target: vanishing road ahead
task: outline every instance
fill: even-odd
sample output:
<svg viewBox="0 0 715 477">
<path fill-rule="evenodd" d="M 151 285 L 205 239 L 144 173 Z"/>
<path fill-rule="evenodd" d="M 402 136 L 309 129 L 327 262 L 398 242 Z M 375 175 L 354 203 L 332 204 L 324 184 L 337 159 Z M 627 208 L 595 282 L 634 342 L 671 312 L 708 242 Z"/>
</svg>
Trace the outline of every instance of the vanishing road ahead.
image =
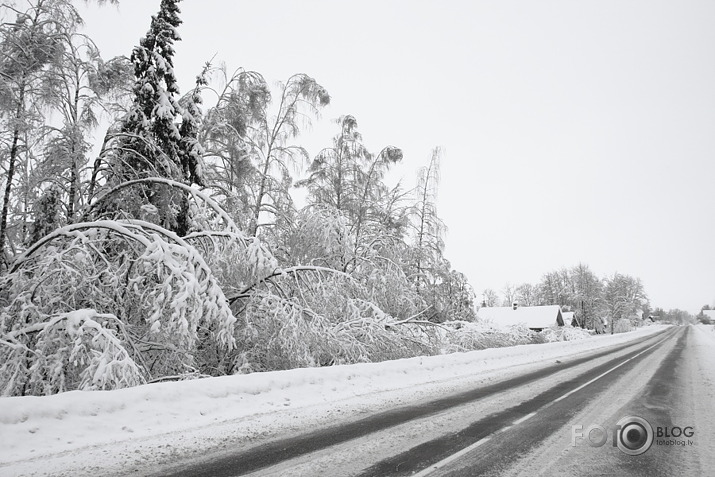
<svg viewBox="0 0 715 477">
<path fill-rule="evenodd" d="M 175 475 L 231 476 L 236 475 L 374 476 L 579 475 L 706 475 L 714 466 L 713 387 L 715 333 L 710 326 L 675 327 L 636 341 L 553 362 L 458 394 L 385 412 L 325 429 L 307 431 L 301 436 L 271 442 L 239 452 L 210 456 L 200 463 L 174 468 Z M 651 426 L 653 442 L 641 455 L 629 455 L 613 444 L 618 422 L 629 416 L 644 419 Z M 646 437 L 651 430 L 628 435 L 633 438 Z"/>
</svg>

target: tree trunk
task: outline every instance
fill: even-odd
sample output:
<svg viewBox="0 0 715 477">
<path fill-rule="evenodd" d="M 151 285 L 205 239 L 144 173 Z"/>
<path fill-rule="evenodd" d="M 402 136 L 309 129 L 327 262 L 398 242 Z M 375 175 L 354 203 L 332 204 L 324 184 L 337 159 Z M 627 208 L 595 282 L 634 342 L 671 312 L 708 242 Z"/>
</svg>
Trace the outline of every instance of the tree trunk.
<svg viewBox="0 0 715 477">
<path fill-rule="evenodd" d="M 70 185 L 68 201 L 67 220 L 68 223 L 72 223 L 75 209 L 75 204 L 77 192 L 77 183 L 78 177 L 76 160 L 73 156 L 73 160 L 70 177 Z"/>
<path fill-rule="evenodd" d="M 269 170 L 272 151 L 272 142 L 268 148 L 265 162 L 262 173 L 260 186 L 256 201 L 255 208 L 250 226 L 250 235 L 254 237 L 257 236 L 258 226 L 258 222 L 262 206 L 263 199 L 266 193 L 266 189 L 267 175 Z"/>
<path fill-rule="evenodd" d="M 12 184 L 18 152 L 18 145 L 20 133 L 19 121 L 22 114 L 24 103 L 25 87 L 21 86 L 19 93 L 18 104 L 15 117 L 16 121 L 13 132 L 13 139 L 11 148 L 5 189 L 3 199 L 2 211 L 0 217 L 0 258 L 4 264 L 7 227 L 7 221 Z"/>
<path fill-rule="evenodd" d="M 78 186 L 79 174 L 78 169 L 79 157 L 77 157 L 77 151 L 81 149 L 78 147 L 76 133 L 78 129 L 73 129 L 72 131 L 70 156 L 72 160 L 70 174 L 70 186 L 68 194 L 67 215 L 67 223 L 72 223 L 77 203 Z M 78 111 L 80 91 L 79 84 L 79 79 L 77 79 L 76 88 L 75 87 L 72 115 L 73 126 L 77 128 L 78 120 Z"/>
<path fill-rule="evenodd" d="M 88 205 L 93 198 L 96 187 L 97 180 L 99 172 L 102 162 L 102 158 L 105 152 L 107 144 L 111 136 L 108 130 L 103 140 L 101 151 L 95 159 L 92 172 L 91 178 L 89 183 L 86 201 Z"/>
</svg>

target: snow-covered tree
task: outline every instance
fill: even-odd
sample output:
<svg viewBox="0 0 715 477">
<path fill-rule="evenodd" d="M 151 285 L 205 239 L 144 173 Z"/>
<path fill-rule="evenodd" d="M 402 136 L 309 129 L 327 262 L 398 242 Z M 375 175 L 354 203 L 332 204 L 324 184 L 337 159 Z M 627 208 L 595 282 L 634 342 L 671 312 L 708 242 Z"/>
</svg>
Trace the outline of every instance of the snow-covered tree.
<svg viewBox="0 0 715 477">
<path fill-rule="evenodd" d="M 506 283 L 502 290 L 503 297 L 502 306 L 511 306 L 516 299 L 517 295 L 516 288 L 510 283 Z"/>
<path fill-rule="evenodd" d="M 306 122 L 310 116 L 317 116 L 320 108 L 329 104 L 330 98 L 326 90 L 312 78 L 304 74 L 297 74 L 290 77 L 285 84 L 280 85 L 281 92 L 277 115 L 270 117 L 265 104 L 260 118 L 261 122 L 259 127 L 249 131 L 246 137 L 251 155 L 255 157 L 255 165 L 257 173 L 257 183 L 255 188 L 251 222 L 249 233 L 255 236 L 258 230 L 261 214 L 274 217 L 273 221 L 281 218 L 281 204 L 292 204 L 288 190 L 292 181 L 290 172 L 295 166 L 308 159 L 308 152 L 302 147 L 289 143 L 289 139 L 294 139 L 299 133 L 299 125 Z"/>
<path fill-rule="evenodd" d="M 229 78 L 223 68 L 217 72 L 222 75 L 223 88 L 217 92 L 217 105 L 208 112 L 202 135 L 206 140 L 209 160 L 213 163 L 213 181 L 233 194 L 228 199 L 236 202 L 229 207 L 243 216 L 238 221 L 245 222 L 249 235 L 256 235 L 259 229 L 284 223 L 292 212 L 293 202 L 289 191 L 293 181 L 292 173 L 308 156 L 308 152 L 294 142 L 302 128 L 309 126 L 310 118 L 318 116 L 320 108 L 329 104 L 330 98 L 326 90 L 307 74 L 295 74 L 284 83 L 279 83 L 280 95 L 274 105 L 270 91 L 262 76 L 256 73 L 239 70 Z"/>
<path fill-rule="evenodd" d="M 8 227 L 12 205 L 20 205 L 18 213 L 26 214 L 29 208 L 26 202 L 36 184 L 30 184 L 30 174 L 35 168 L 29 161 L 40 156 L 34 149 L 40 144 L 37 139 L 44 139 L 43 124 L 47 124 L 43 108 L 57 100 L 57 93 L 48 95 L 46 85 L 55 83 L 58 72 L 65 69 L 71 56 L 77 28 L 83 22 L 70 0 L 29 0 L 21 2 L 5 2 L 0 7 L 0 16 L 3 20 L 0 30 L 0 120 L 3 124 L 0 151 L 0 170 L 7 179 L 3 183 L 3 202 L 0 218 L 0 264 L 6 261 L 6 244 L 13 248 L 18 244 L 9 243 Z M 13 189 L 21 185 L 25 197 L 21 200 L 13 200 Z M 77 138 L 76 130 L 66 125 L 67 137 Z M 21 243 L 26 240 L 25 234 L 15 232 L 14 237 Z M 22 217 L 22 227 L 26 229 L 27 219 Z"/>
<path fill-rule="evenodd" d="M 2 158 L 1 164 L 3 175 L 6 179 L 4 184 L 2 207 L 0 214 L 0 264 L 5 261 L 5 248 L 7 236 L 8 215 L 10 210 L 12 190 L 16 180 L 16 172 L 22 151 L 29 149 L 23 141 L 28 131 L 41 122 L 42 118 L 38 109 L 38 87 L 48 65 L 55 61 L 60 53 L 59 38 L 67 31 L 75 27 L 79 21 L 78 16 L 67 2 L 48 0 L 37 0 L 26 5 L 2 4 L 0 17 L 8 19 L 0 27 L 0 96 L 1 118 L 3 123 Z"/>
<path fill-rule="evenodd" d="M 411 262 L 411 273 L 419 293 L 427 298 L 433 291 L 433 286 L 436 281 L 437 270 L 443 259 L 443 250 L 444 246 L 443 237 L 445 226 L 437 214 L 436 207 L 436 200 L 439 182 L 439 165 L 441 157 L 441 148 L 434 148 L 429 164 L 418 171 L 418 183 L 416 189 L 411 221 L 413 248 L 413 256 Z"/>
<path fill-rule="evenodd" d="M 497 293 L 493 289 L 487 288 L 482 293 L 482 306 L 491 307 L 499 306 L 499 297 Z"/>
<path fill-rule="evenodd" d="M 572 282 L 573 282 L 575 293 L 573 297 L 573 301 L 570 305 L 581 327 L 589 329 L 594 329 L 597 321 L 601 318 L 603 307 L 603 283 L 591 270 L 586 264 L 580 263 L 572 268 L 570 272 Z"/>
<path fill-rule="evenodd" d="M 211 65 L 207 63 L 196 79 L 195 87 L 187 97 L 180 102 L 183 108 L 181 125 L 179 129 L 180 139 L 178 154 L 184 177 L 188 179 L 189 185 L 194 183 L 200 186 L 205 186 L 203 158 L 205 151 L 198 138 L 203 118 L 201 107 L 203 100 L 201 95 L 202 89 L 207 83 L 206 76 Z"/>
<path fill-rule="evenodd" d="M 432 305 L 433 311 L 431 318 L 434 321 L 442 322 L 451 320 L 468 321 L 472 321 L 476 318 L 475 307 L 475 294 L 465 275 L 451 268 L 451 264 L 447 260 L 443 260 L 438 270 L 438 279 L 434 286 L 433 299 Z"/>
<path fill-rule="evenodd" d="M 398 238 L 397 230 L 406 209 L 399 209 L 398 203 L 400 198 L 399 187 L 391 190 L 382 181 L 387 170 L 394 164 L 402 159 L 402 152 L 399 148 L 392 146 L 385 147 L 376 155 L 371 154 L 362 144 L 362 138 L 357 129 L 357 122 L 353 116 L 343 116 L 337 120 L 342 130 L 333 140 L 333 146 L 320 151 L 310 166 L 308 178 L 298 182 L 298 186 L 308 188 L 309 202 L 322 210 L 331 209 L 346 219 L 350 238 L 344 237 L 343 242 L 351 241 L 353 247 L 341 258 L 343 271 L 355 266 L 359 260 L 364 259 L 376 242 Z"/>
<path fill-rule="evenodd" d="M 566 305 L 571 302 L 574 295 L 574 289 L 570 279 L 568 269 L 562 267 L 562 269 L 544 274 L 538 287 L 539 291 L 539 298 L 540 304 L 547 305 L 557 305 L 561 306 Z"/>
<path fill-rule="evenodd" d="M 515 288 L 515 298 L 518 303 L 522 306 L 534 306 L 538 305 L 538 287 L 529 283 L 523 283 Z"/>
<path fill-rule="evenodd" d="M 385 174 L 392 165 L 400 161 L 403 156 L 402 150 L 394 146 L 386 146 L 377 155 L 367 154 L 365 167 L 361 169 L 358 177 L 359 181 L 358 199 L 356 203 L 356 209 L 353 213 L 353 222 L 352 227 L 355 237 L 355 258 L 364 255 L 364 251 L 369 248 L 374 241 L 385 235 L 399 235 L 401 220 L 406 214 L 406 207 L 400 210 L 395 208 L 399 195 L 399 186 L 391 190 L 382 181 Z"/>
<path fill-rule="evenodd" d="M 614 333 L 618 327 L 619 323 L 626 323 L 629 329 L 631 324 L 628 320 L 635 317 L 636 312 L 643 309 L 647 301 L 647 296 L 640 279 L 618 273 L 616 273 L 605 280 L 604 291 L 604 301 L 609 320 L 610 328 L 610 332 Z"/>
<path fill-rule="evenodd" d="M 68 222 L 72 222 L 76 213 L 89 198 L 84 195 L 82 171 L 88 160 L 87 153 L 91 147 L 90 135 L 99 123 L 99 115 L 110 108 L 105 103 L 105 98 L 115 96 L 121 91 L 129 87 L 128 63 L 124 57 L 115 58 L 107 62 L 103 61 L 97 48 L 91 40 L 84 35 L 74 33 L 66 35 L 61 39 L 62 49 L 62 56 L 55 66 L 43 77 L 41 93 L 43 101 L 51 108 L 50 113 L 57 114 L 63 123 L 59 127 L 47 125 L 49 138 L 45 153 L 45 160 L 39 165 L 43 175 L 49 177 L 65 191 L 65 212 Z"/>
<path fill-rule="evenodd" d="M 454 338 L 454 330 L 435 321 L 471 319 L 473 294 L 465 279 L 442 257 L 441 224 L 434 209 L 437 173 L 435 157 L 423 174 L 420 197 L 411 208 L 401 187 L 387 188 L 383 176 L 402 156 L 402 150 L 390 145 L 375 155 L 366 150 L 352 115 L 339 118 L 340 131 L 332 145 L 317 154 L 302 184 L 308 188 L 309 205 L 297 212 L 290 191 L 297 166 L 309 156 L 296 137 L 331 99 L 325 89 L 311 77 L 298 73 L 279 85 L 274 99 L 261 74 L 241 70 L 225 78 L 215 106 L 202 113 L 203 93 L 214 90 L 208 77 L 217 71 L 207 63 L 190 92 L 181 98 L 173 63 L 181 0 L 162 0 L 146 35 L 132 51 L 131 61 L 102 61 L 92 42 L 73 31 L 80 20 L 68 0 L 27 0 L 27 9 L 19 2 L 6 3 L 14 19 L 2 24 L 0 106 L 3 188 L 3 240 L 7 239 L 5 216 L 22 228 L 6 272 L 0 269 L 0 392 L 4 395 L 50 394 L 75 389 L 113 389 L 161 380 L 297 367 L 374 361 L 434 353 L 484 344 L 474 332 L 465 341 Z M 123 117 L 108 130 L 92 169 L 87 168 L 88 135 L 101 110 L 114 110 L 108 102 L 130 67 L 134 75 Z"/>
<path fill-rule="evenodd" d="M 83 222 L 62 227 L 40 239 L 14 261 L 8 273 L 0 278 L 0 386 L 4 395 L 47 394 L 74 389 L 103 389 L 135 384 L 169 376 L 203 372 L 196 351 L 209 340 L 230 351 L 235 345 L 233 330 L 235 319 L 213 272 L 196 248 L 170 231 L 143 220 Z"/>
<path fill-rule="evenodd" d="M 354 238 L 351 233 L 349 219 L 340 211 L 332 207 L 323 205 L 316 205 L 306 207 L 297 213 L 290 231 L 286 234 L 281 248 L 285 251 L 285 260 L 289 263 L 297 265 L 317 265 L 342 270 L 346 257 L 350 255 L 354 248 Z"/>
<path fill-rule="evenodd" d="M 347 115 L 336 120 L 340 127 L 340 132 L 333 140 L 333 145 L 320 151 L 310 165 L 308 178 L 299 182 L 298 186 L 307 188 L 310 203 L 330 206 L 346 214 L 353 223 L 358 212 L 362 188 L 361 178 L 365 163 L 369 160 L 370 154 L 362 143 L 362 137 L 358 130 L 357 120 L 353 116 Z"/>
<path fill-rule="evenodd" d="M 576 320 L 582 327 L 593 329 L 599 324 L 604 315 L 603 306 L 603 282 L 590 269 L 587 265 L 582 263 L 570 268 L 563 267 L 559 270 L 544 274 L 540 283 L 536 286 L 529 286 L 536 289 L 537 298 L 536 303 L 541 304 L 555 304 L 574 312 Z"/>
<path fill-rule="evenodd" d="M 180 24 L 178 0 L 162 0 L 158 14 L 153 16 L 149 30 L 132 52 L 131 58 L 134 68 L 135 83 L 133 89 L 134 101 L 122 124 L 118 142 L 109 160 L 111 166 L 110 183 L 115 184 L 138 178 L 153 177 L 162 177 L 185 183 L 203 183 L 202 151 L 196 140 L 198 108 L 198 94 L 192 95 L 188 103 L 188 110 L 181 106 L 179 99 L 179 88 L 173 66 L 174 42 L 180 40 L 177 29 Z M 191 229 L 186 214 L 186 195 L 161 185 L 150 185 L 139 189 L 140 194 L 135 190 L 115 198 L 114 207 L 130 217 L 139 217 L 141 206 L 149 204 L 157 208 L 157 223 L 184 236 Z M 183 116 L 183 126 L 177 122 Z"/>
</svg>

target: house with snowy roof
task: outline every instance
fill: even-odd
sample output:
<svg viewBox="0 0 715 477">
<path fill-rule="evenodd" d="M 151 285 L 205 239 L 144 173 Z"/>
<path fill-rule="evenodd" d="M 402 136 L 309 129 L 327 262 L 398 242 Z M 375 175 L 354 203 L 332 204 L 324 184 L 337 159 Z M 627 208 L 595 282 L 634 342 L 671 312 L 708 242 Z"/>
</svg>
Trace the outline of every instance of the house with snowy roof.
<svg viewBox="0 0 715 477">
<path fill-rule="evenodd" d="M 711 323 L 715 323 L 715 310 L 701 310 L 701 313 L 707 317 Z"/>
<path fill-rule="evenodd" d="M 510 307 L 483 307 L 478 310 L 477 314 L 479 318 L 491 321 L 496 327 L 503 327 L 522 324 L 534 331 L 540 331 L 546 328 L 554 326 L 564 326 L 564 321 L 562 312 L 560 306 L 556 305 L 538 306 L 519 306 L 516 302 Z"/>
<path fill-rule="evenodd" d="M 571 326 L 575 327 L 579 326 L 578 320 L 576 320 L 575 316 L 575 312 L 562 312 L 563 321 L 565 326 Z"/>
</svg>

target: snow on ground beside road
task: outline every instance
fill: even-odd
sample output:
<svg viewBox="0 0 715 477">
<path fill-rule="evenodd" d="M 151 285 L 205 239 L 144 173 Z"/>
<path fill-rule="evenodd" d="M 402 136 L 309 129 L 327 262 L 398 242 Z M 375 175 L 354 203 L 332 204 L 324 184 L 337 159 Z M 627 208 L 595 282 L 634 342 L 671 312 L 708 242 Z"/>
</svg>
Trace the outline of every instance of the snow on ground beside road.
<svg viewBox="0 0 715 477">
<path fill-rule="evenodd" d="M 587 351 L 618 344 L 661 331 L 666 327 L 657 325 L 618 335 L 598 335 L 585 340 L 525 345 L 427 357 L 419 357 L 385 362 L 290 370 L 220 377 L 189 381 L 151 384 L 113 391 L 75 391 L 44 397 L 0 397 L 0 474 L 24 473 L 22 461 L 52 454 L 86 452 L 84 458 L 106 459 L 107 455 L 92 455 L 92 449 L 105 444 L 112 444 L 112 454 L 121 448 L 127 453 L 138 452 L 153 438 L 168 447 L 177 443 L 195 448 L 198 437 L 189 443 L 184 439 L 192 430 L 201 430 L 201 436 L 209 435 L 213 427 L 232 422 L 243 423 L 257 416 L 263 416 L 257 423 L 269 423 L 273 430 L 282 428 L 309 428 L 315 423 L 310 420 L 318 411 L 327 412 L 339 408 L 344 401 L 358 399 L 365 407 L 389 397 L 407 403 L 418 388 L 423 391 L 440 383 L 456 383 L 516 366 L 575 355 Z M 280 422 L 283 414 L 290 422 Z M 52 473 L 60 473 L 55 466 Z"/>
<path fill-rule="evenodd" d="M 712 474 L 712 470 L 715 466 L 715 455 L 712 450 L 715 439 L 715 415 L 713 415 L 713 401 L 715 401 L 715 325 L 694 325 L 690 334 L 691 340 L 691 359 L 685 361 L 691 365 L 681 371 L 689 375 L 691 380 L 691 386 L 684 390 L 682 411 L 674 416 L 675 424 L 682 427 L 693 426 L 695 431 L 693 438 L 697 447 L 694 452 L 698 457 L 700 465 L 692 467 L 693 472 L 689 472 L 690 468 L 682 466 L 682 475 Z"/>
<path fill-rule="evenodd" d="M 698 350 L 701 353 L 702 357 L 712 364 L 711 369 L 715 370 L 715 325 L 695 325 L 694 327 Z"/>
</svg>

